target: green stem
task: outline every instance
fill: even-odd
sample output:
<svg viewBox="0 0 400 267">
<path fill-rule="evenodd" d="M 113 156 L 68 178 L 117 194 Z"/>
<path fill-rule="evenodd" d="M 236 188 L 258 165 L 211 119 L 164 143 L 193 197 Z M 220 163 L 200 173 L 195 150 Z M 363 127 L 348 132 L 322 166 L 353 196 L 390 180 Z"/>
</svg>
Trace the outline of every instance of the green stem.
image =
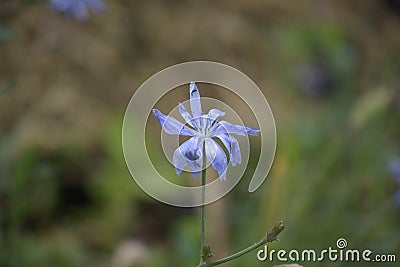
<svg viewBox="0 0 400 267">
<path fill-rule="evenodd" d="M 284 229 L 284 225 L 282 221 L 276 223 L 274 227 L 269 231 L 267 233 L 264 238 L 250 246 L 238 252 L 226 257 L 216 261 L 210 263 L 206 263 L 201 266 L 208 267 L 219 265 L 235 259 L 248 253 L 269 242 L 272 242 L 278 240 L 278 236 L 282 231 Z"/>
<path fill-rule="evenodd" d="M 206 261 L 203 257 L 203 249 L 205 248 L 206 244 L 205 222 L 205 194 L 206 174 L 206 163 L 205 150 L 205 146 L 203 146 L 203 162 L 202 177 L 202 181 L 201 202 L 200 214 L 201 234 L 201 239 L 200 260 L 200 265 L 204 264 Z"/>
<path fill-rule="evenodd" d="M 222 264 L 235 259 L 252 251 L 263 245 L 268 242 L 267 239 L 268 238 L 264 238 L 259 241 L 248 247 L 238 252 L 224 258 L 218 260 L 214 262 L 209 263 L 203 266 L 208 267 L 215 266 L 221 264 Z"/>
</svg>

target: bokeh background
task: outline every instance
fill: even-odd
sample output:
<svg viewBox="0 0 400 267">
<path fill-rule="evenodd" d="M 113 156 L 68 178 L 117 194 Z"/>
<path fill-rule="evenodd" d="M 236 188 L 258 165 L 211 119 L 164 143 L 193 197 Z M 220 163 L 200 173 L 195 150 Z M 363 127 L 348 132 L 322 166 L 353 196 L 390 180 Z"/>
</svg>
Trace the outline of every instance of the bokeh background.
<svg viewBox="0 0 400 267">
<path fill-rule="evenodd" d="M 218 202 L 208 206 L 208 240 L 218 258 L 240 249 L 258 240 L 277 220 L 283 220 L 287 228 L 270 248 L 300 249 L 307 248 L 324 249 L 334 245 L 339 237 L 346 238 L 350 248 L 370 249 L 376 253 L 393 254 L 400 260 L 400 197 L 396 200 L 400 185 L 400 2 L 396 0 L 332 1 L 310 0 L 266 1 L 144 1 L 105 1 L 106 11 L 81 22 L 52 9 L 47 1 L 0 1 L 0 266 L 11 267 L 31 266 L 62 267 L 194 266 L 198 263 L 199 241 L 198 209 L 172 208 L 148 197 L 133 181 L 125 165 L 121 144 L 121 130 L 124 111 L 136 88 L 154 73 L 170 65 L 192 60 L 212 60 L 230 65 L 249 75 L 261 89 L 271 105 L 276 121 L 278 140 L 276 157 L 268 179 L 256 193 L 247 194 L 250 170 L 232 193 Z M 254 252 L 225 266 L 273 266 L 271 262 L 259 263 Z M 367 266 L 362 263 L 326 262 L 301 264 L 305 266 Z M 230 104 L 231 98 L 216 90 L 208 95 Z M 156 120 L 148 124 L 159 139 L 160 126 Z M 173 169 L 161 156 L 157 164 Z M 187 90 L 178 93 L 182 99 L 187 98 Z M 384 264 L 398 267 L 398 263 Z M 368 266 L 381 266 L 370 262 Z M 172 169 L 170 180 L 175 177 Z"/>
</svg>

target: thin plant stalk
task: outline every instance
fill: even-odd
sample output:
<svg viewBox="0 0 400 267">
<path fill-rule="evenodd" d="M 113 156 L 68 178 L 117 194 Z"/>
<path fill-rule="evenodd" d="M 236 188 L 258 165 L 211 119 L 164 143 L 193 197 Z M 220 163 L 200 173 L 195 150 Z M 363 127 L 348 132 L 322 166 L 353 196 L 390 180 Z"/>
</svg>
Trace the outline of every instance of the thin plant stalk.
<svg viewBox="0 0 400 267">
<path fill-rule="evenodd" d="M 205 194 L 206 174 L 206 163 L 205 150 L 205 146 L 203 146 L 203 163 L 202 174 L 202 178 L 201 203 L 200 214 L 201 233 L 201 238 L 200 259 L 200 263 L 201 265 L 205 263 L 205 261 L 203 257 L 203 249 L 205 248 L 206 244 L 205 222 Z"/>
</svg>

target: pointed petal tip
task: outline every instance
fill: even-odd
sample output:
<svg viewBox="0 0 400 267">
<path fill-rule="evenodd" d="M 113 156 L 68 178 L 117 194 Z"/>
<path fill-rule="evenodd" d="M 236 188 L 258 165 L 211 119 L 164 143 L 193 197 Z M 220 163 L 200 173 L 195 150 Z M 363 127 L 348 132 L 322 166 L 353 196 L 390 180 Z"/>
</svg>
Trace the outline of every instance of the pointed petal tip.
<svg viewBox="0 0 400 267">
<path fill-rule="evenodd" d="M 177 168 L 175 168 L 175 171 L 178 176 L 180 176 L 180 175 L 182 171 L 181 169 Z"/>
<path fill-rule="evenodd" d="M 160 122 L 161 123 L 164 121 L 163 118 L 162 114 L 163 115 L 158 109 L 152 109 L 152 112 L 153 114 Z"/>
<path fill-rule="evenodd" d="M 157 109 L 152 109 L 152 112 L 155 117 L 156 115 L 156 118 L 160 120 L 161 118 L 164 114 L 160 111 Z"/>
<path fill-rule="evenodd" d="M 221 181 L 226 181 L 226 172 L 225 172 L 221 174 L 219 178 Z"/>
<path fill-rule="evenodd" d="M 258 129 L 257 129 L 250 127 L 246 126 L 246 128 L 247 134 L 252 135 L 258 136 L 257 135 L 259 134 L 260 130 Z"/>
<path fill-rule="evenodd" d="M 236 161 L 230 160 L 231 165 L 234 166 L 240 165 L 242 163 L 241 159 L 240 161 Z"/>
<path fill-rule="evenodd" d="M 189 86 L 190 92 L 197 91 L 198 91 L 198 89 L 196 84 L 193 80 L 190 84 L 190 88 Z"/>
<path fill-rule="evenodd" d="M 182 123 L 171 116 L 167 115 L 165 115 L 157 109 L 153 109 L 153 113 L 160 123 L 165 133 L 170 134 L 174 134 L 188 136 L 193 136 L 194 132 L 193 130 L 186 126 Z"/>
<path fill-rule="evenodd" d="M 200 175 L 200 172 L 192 172 L 192 175 L 196 181 L 199 177 Z"/>
</svg>

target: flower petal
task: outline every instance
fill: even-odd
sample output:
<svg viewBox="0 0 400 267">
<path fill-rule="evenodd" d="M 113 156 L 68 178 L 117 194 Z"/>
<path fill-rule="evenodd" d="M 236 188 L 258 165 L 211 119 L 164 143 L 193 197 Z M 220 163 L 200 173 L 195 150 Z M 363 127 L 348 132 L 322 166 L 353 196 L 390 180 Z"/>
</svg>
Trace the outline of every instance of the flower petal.
<svg viewBox="0 0 400 267">
<path fill-rule="evenodd" d="M 192 114 L 194 118 L 200 117 L 202 115 L 202 111 L 200 99 L 200 95 L 197 87 L 195 83 L 196 82 L 191 82 L 190 85 L 190 103 Z"/>
<path fill-rule="evenodd" d="M 212 122 L 216 120 L 217 118 L 225 115 L 225 112 L 223 112 L 217 109 L 211 109 L 208 113 L 208 117 L 210 118 Z"/>
<path fill-rule="evenodd" d="M 89 16 L 88 7 L 83 3 L 77 3 L 74 7 L 73 11 L 72 9 L 71 11 L 76 20 L 82 22 L 87 20 Z"/>
<path fill-rule="evenodd" d="M 173 161 L 175 168 L 176 174 L 180 175 L 183 169 L 188 165 L 189 165 L 192 175 L 196 180 L 199 176 L 201 171 L 202 165 L 202 148 L 200 140 L 200 136 L 194 136 L 180 145 L 175 151 L 173 157 Z"/>
<path fill-rule="evenodd" d="M 89 15 L 89 8 L 93 13 L 98 14 L 103 13 L 106 9 L 105 3 L 101 0 L 50 0 L 49 2 L 53 9 L 66 14 L 66 16 L 73 17 L 78 21 L 82 22 L 87 20 Z"/>
<path fill-rule="evenodd" d="M 207 159 L 211 164 L 212 166 L 218 173 L 220 180 L 226 180 L 226 170 L 228 165 L 227 158 L 224 151 L 223 150 L 215 141 L 209 138 L 205 140 L 205 147 Z"/>
<path fill-rule="evenodd" d="M 260 130 L 246 126 L 236 125 L 230 123 L 225 121 L 221 121 L 214 125 L 212 129 L 211 129 L 215 134 L 224 133 L 226 132 L 241 135 L 247 135 L 245 134 L 252 135 L 258 135 L 258 134 Z"/>
<path fill-rule="evenodd" d="M 224 134 L 217 134 L 212 137 L 216 137 L 221 140 L 224 145 L 227 149 L 229 153 L 230 157 L 230 161 L 232 165 L 232 166 L 236 166 L 236 165 L 241 163 L 242 160 L 240 150 L 239 144 L 236 138 L 233 137 L 226 133 Z"/>
<path fill-rule="evenodd" d="M 50 0 L 50 4 L 52 7 L 58 11 L 64 12 L 65 11 L 72 5 L 71 2 L 63 0 Z"/>
<path fill-rule="evenodd" d="M 191 129 L 171 116 L 167 116 L 162 113 L 158 110 L 157 109 L 153 109 L 153 113 L 160 122 L 164 131 L 169 134 L 174 134 L 188 136 L 193 136 L 195 131 Z"/>
<path fill-rule="evenodd" d="M 202 168 L 202 156 L 199 160 L 193 161 L 189 161 L 188 164 L 191 171 L 192 176 L 197 180 L 199 178 Z"/>
<path fill-rule="evenodd" d="M 183 171 L 187 164 L 187 161 L 183 155 L 179 146 L 175 151 L 173 155 L 173 162 L 175 169 L 176 173 L 179 175 L 180 175 L 182 171 Z"/>
<path fill-rule="evenodd" d="M 236 166 L 236 165 L 241 163 L 242 160 L 241 155 L 239 144 L 236 138 L 230 136 L 232 148 L 230 156 L 230 159 L 232 166 Z"/>
<path fill-rule="evenodd" d="M 179 103 L 179 111 L 182 117 L 190 126 L 195 127 L 193 124 L 192 118 L 193 119 L 189 112 L 187 111 L 183 104 Z"/>
<path fill-rule="evenodd" d="M 87 5 L 89 6 L 92 11 L 96 14 L 100 14 L 104 12 L 106 10 L 106 6 L 104 2 L 100 0 L 86 0 Z"/>
</svg>

